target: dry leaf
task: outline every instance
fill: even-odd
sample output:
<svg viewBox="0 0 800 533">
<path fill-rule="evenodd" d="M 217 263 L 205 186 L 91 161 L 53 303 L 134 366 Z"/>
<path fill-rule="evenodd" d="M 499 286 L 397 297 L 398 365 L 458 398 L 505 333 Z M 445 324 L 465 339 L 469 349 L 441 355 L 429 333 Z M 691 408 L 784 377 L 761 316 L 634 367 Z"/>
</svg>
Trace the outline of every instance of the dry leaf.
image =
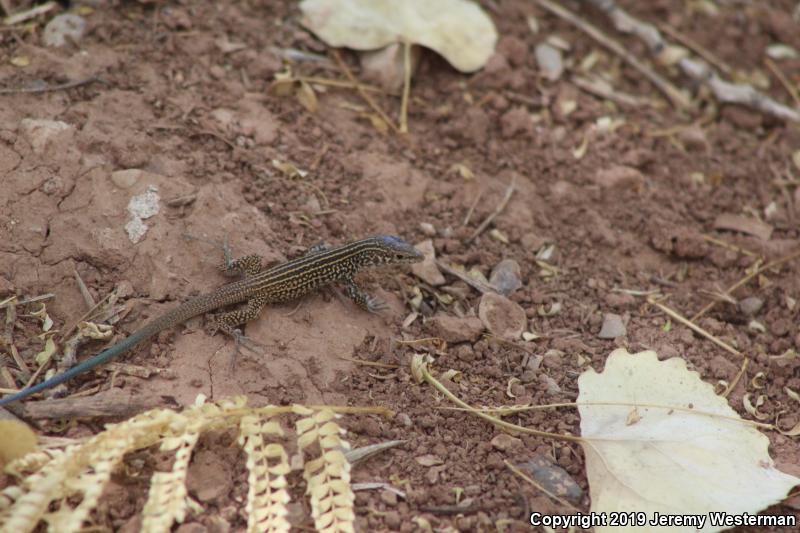
<svg viewBox="0 0 800 533">
<path fill-rule="evenodd" d="M 15 459 L 21 457 L 34 450 L 37 442 L 36 437 L 32 430 L 26 425 L 16 420 L 9 419 L 7 420 L 0 420 L 0 435 L 4 435 L 0 442 L 0 468 Z"/>
<path fill-rule="evenodd" d="M 579 377 L 581 426 L 593 512 L 604 513 L 619 511 L 643 513 L 647 523 L 630 524 L 626 527 L 596 527 L 595 532 L 612 531 L 665 531 L 649 523 L 657 512 L 660 516 L 671 514 L 695 515 L 704 520 L 705 531 L 720 531 L 728 527 L 711 524 L 712 518 L 719 518 L 723 512 L 732 514 L 755 513 L 781 500 L 800 479 L 777 470 L 767 451 L 769 440 L 755 428 L 743 422 L 723 397 L 714 394 L 713 386 L 702 381 L 698 373 L 687 370 L 685 361 L 677 357 L 659 362 L 656 352 L 648 351 L 634 354 L 620 348 L 609 355 L 603 373 L 588 370 Z M 668 531 L 696 532 L 695 527 L 685 525 Z M 640 419 L 630 426 L 630 412 L 634 406 Z M 621 405 L 595 405 L 602 402 Z"/>
<path fill-rule="evenodd" d="M 735 231 L 755 236 L 762 240 L 769 240 L 773 230 L 772 226 L 754 218 L 724 213 L 717 216 L 714 222 L 714 228 Z"/>
<path fill-rule="evenodd" d="M 408 42 L 421 45 L 438 52 L 454 67 L 463 72 L 473 72 L 483 67 L 493 53 L 497 38 L 497 32 L 493 23 L 486 13 L 475 3 L 464 0 L 406 0 L 399 2 L 388 0 L 304 0 L 299 4 L 304 15 L 302 23 L 327 44 L 334 47 L 346 47 L 358 50 L 374 50 L 396 43 Z"/>
<path fill-rule="evenodd" d="M 309 112 L 314 113 L 318 110 L 318 101 L 314 90 L 311 85 L 304 81 L 300 81 L 300 83 L 296 93 L 296 97 L 299 103 Z"/>
<path fill-rule="evenodd" d="M 28 56 L 15 56 L 10 59 L 10 63 L 14 66 L 19 67 L 26 67 L 30 65 L 31 61 Z"/>
</svg>

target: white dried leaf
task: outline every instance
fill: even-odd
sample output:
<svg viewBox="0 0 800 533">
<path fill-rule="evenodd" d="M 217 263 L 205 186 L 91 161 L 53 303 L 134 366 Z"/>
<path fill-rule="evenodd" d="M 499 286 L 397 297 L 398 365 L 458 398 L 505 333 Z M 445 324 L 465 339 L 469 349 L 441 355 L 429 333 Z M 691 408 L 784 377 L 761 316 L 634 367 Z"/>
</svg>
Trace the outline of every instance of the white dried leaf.
<svg viewBox="0 0 800 533">
<path fill-rule="evenodd" d="M 624 530 L 643 532 L 665 530 L 650 523 L 655 514 L 695 514 L 707 516 L 709 512 L 723 512 L 731 514 L 755 513 L 783 499 L 791 488 L 800 482 L 800 478 L 780 472 L 768 454 L 769 439 L 755 428 L 743 422 L 724 398 L 714 394 L 712 385 L 702 381 L 698 373 L 687 369 L 685 361 L 677 357 L 659 362 L 656 352 L 649 351 L 633 354 L 619 348 L 609 355 L 603 373 L 588 370 L 579 377 L 581 430 L 591 497 L 591 511 L 596 513 L 635 510 L 646 514 L 646 525 Z M 726 528 L 706 522 L 703 532 L 720 531 Z M 636 407 L 639 419 L 635 424 L 629 424 L 631 408 Z M 618 532 L 619 528 L 598 526 L 597 533 Z M 694 527 L 682 527 L 669 531 L 695 531 Z"/>
<path fill-rule="evenodd" d="M 327 44 L 334 47 L 346 47 L 358 50 L 377 50 L 393 43 L 406 42 L 422 45 L 439 53 L 454 67 L 463 72 L 473 72 L 483 67 L 493 53 L 497 39 L 497 32 L 491 19 L 477 4 L 464 0 L 406 0 L 399 2 L 388 0 L 304 0 L 299 4 L 303 14 L 302 23 Z"/>
<path fill-rule="evenodd" d="M 790 59 L 796 58 L 798 55 L 797 51 L 793 47 L 780 43 L 774 44 L 767 47 L 766 52 L 767 56 L 775 60 Z"/>
</svg>

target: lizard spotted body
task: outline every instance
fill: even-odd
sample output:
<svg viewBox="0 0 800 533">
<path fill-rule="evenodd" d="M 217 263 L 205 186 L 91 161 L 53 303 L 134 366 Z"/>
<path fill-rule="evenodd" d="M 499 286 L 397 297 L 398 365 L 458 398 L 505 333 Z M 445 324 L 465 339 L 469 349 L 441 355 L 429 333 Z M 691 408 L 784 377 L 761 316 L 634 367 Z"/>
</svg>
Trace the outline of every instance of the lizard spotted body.
<svg viewBox="0 0 800 533">
<path fill-rule="evenodd" d="M 355 283 L 354 277 L 359 271 L 373 267 L 418 262 L 423 255 L 397 236 L 378 236 L 364 239 L 333 248 L 315 247 L 302 257 L 268 268 L 263 268 L 261 258 L 256 255 L 249 255 L 232 262 L 226 253 L 225 272 L 232 275 L 239 274 L 243 278 L 222 286 L 211 292 L 190 299 L 179 306 L 152 320 L 122 341 L 87 360 L 41 383 L 0 399 L 0 407 L 53 387 L 109 361 L 164 330 L 180 324 L 193 317 L 234 304 L 246 302 L 244 308 L 212 316 L 213 328 L 229 334 L 239 341 L 241 335 L 237 327 L 257 317 L 264 305 L 294 300 L 323 287 L 339 282 L 345 283 L 348 296 L 360 307 L 371 312 L 384 308 L 383 304 L 362 292 Z"/>
</svg>

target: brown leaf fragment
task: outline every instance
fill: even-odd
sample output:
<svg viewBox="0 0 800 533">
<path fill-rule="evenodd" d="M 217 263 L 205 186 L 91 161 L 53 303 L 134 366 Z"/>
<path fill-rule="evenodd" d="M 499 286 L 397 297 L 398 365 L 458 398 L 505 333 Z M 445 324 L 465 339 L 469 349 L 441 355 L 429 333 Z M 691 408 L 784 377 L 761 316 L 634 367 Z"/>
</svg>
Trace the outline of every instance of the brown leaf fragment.
<svg viewBox="0 0 800 533">
<path fill-rule="evenodd" d="M 756 219 L 738 215 L 728 214 L 720 214 L 714 222 L 714 228 L 717 229 L 735 231 L 754 236 L 765 241 L 769 239 L 773 230 L 772 226 Z"/>
</svg>

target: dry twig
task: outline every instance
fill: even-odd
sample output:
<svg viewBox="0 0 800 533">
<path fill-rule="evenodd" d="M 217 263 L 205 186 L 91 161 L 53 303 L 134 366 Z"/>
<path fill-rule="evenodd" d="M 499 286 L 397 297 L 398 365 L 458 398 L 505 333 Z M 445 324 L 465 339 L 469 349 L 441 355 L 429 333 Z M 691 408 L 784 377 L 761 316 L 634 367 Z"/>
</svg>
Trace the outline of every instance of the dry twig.
<svg viewBox="0 0 800 533">
<path fill-rule="evenodd" d="M 54 85 L 46 85 L 25 87 L 4 89 L 0 89 L 0 95 L 7 94 L 33 94 L 65 90 L 97 82 L 104 83 L 106 82 L 95 76 L 86 78 Z"/>
<path fill-rule="evenodd" d="M 685 74 L 696 82 L 706 84 L 719 102 L 740 104 L 748 106 L 767 114 L 784 120 L 800 122 L 800 110 L 791 108 L 758 91 L 750 85 L 731 83 L 720 78 L 711 66 L 704 60 L 686 57 L 678 60 L 678 65 Z M 633 17 L 615 4 L 614 0 L 586 0 L 593 6 L 607 15 L 619 32 L 633 34 L 645 42 L 652 52 L 657 53 L 666 49 L 670 44 L 663 39 L 658 29 L 651 25 L 644 23 Z M 541 4 L 548 1 L 544 0 L 537 0 Z"/>
<path fill-rule="evenodd" d="M 333 50 L 332 54 L 337 64 L 348 79 L 355 87 L 359 94 L 365 101 L 395 133 L 400 133 L 398 128 L 391 119 L 377 104 L 355 77 L 341 57 L 341 56 L 337 50 Z"/>
<path fill-rule="evenodd" d="M 676 87 L 625 49 L 623 45 L 607 36 L 598 28 L 577 16 L 570 11 L 549 0 L 536 0 L 539 5 L 551 13 L 574 25 L 617 55 L 643 75 L 667 97 L 675 107 L 682 109 L 691 108 L 691 103 L 687 96 Z"/>
<path fill-rule="evenodd" d="M 488 226 L 494 219 L 497 216 L 504 210 L 510 199 L 515 189 L 515 179 L 512 178 L 511 182 L 507 188 L 503 198 L 495 209 L 476 229 L 466 242 L 470 243 L 473 242 Z"/>
</svg>

